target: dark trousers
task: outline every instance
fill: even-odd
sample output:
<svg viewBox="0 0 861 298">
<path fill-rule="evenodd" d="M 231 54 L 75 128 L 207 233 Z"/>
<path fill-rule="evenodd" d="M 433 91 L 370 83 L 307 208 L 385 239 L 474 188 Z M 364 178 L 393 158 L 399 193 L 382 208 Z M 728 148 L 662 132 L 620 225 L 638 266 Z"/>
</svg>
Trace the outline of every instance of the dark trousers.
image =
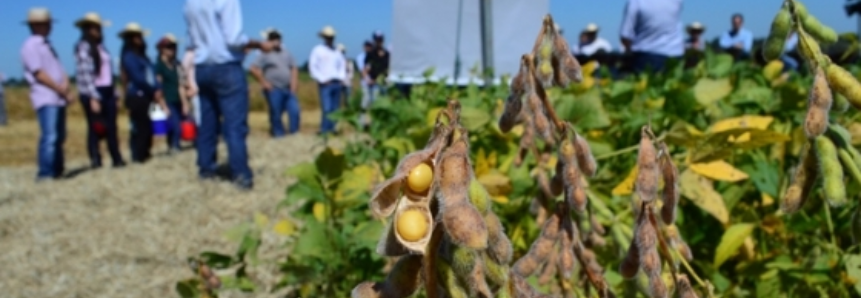
<svg viewBox="0 0 861 298">
<path fill-rule="evenodd" d="M 666 61 L 671 57 L 663 55 L 645 52 L 634 52 L 632 57 L 633 61 L 633 71 L 636 73 L 644 73 L 642 72 L 654 73 L 663 71 Z"/>
<path fill-rule="evenodd" d="M 101 111 L 97 114 L 92 111 L 90 107 L 90 97 L 85 95 L 80 95 L 80 100 L 84 110 L 88 126 L 87 139 L 87 148 L 92 165 L 101 165 L 101 158 L 99 142 L 102 138 L 94 130 L 94 122 L 99 122 L 104 126 L 105 134 L 103 137 L 106 141 L 108 146 L 108 150 L 115 165 L 123 163 L 121 154 L 119 149 L 118 138 L 117 125 L 116 121 L 117 117 L 117 101 L 113 87 L 100 87 L 96 89 L 101 99 L 100 103 L 101 107 Z"/>
<path fill-rule="evenodd" d="M 149 111 L 150 105 L 153 101 L 149 96 L 128 95 L 126 99 L 126 107 L 128 108 L 131 125 L 130 145 L 133 161 L 141 163 L 147 161 L 151 156 L 151 151 L 153 136 L 153 131 L 152 122 L 149 116 Z"/>
<path fill-rule="evenodd" d="M 174 102 L 166 102 L 170 113 L 167 120 L 168 124 L 167 140 L 169 149 L 180 149 L 180 145 L 181 123 L 185 118 L 182 112 L 182 104 L 179 100 Z"/>
<path fill-rule="evenodd" d="M 251 182 L 253 178 L 252 172 L 249 166 L 246 139 L 249 132 L 248 122 L 249 102 L 248 86 L 245 72 L 240 63 L 228 63 L 226 64 L 202 65 L 196 66 L 196 78 L 199 90 L 201 121 L 196 141 L 196 145 L 198 156 L 199 176 L 204 177 L 214 176 L 217 168 L 217 148 L 219 128 L 224 137 L 228 151 L 228 160 L 234 181 Z"/>
</svg>

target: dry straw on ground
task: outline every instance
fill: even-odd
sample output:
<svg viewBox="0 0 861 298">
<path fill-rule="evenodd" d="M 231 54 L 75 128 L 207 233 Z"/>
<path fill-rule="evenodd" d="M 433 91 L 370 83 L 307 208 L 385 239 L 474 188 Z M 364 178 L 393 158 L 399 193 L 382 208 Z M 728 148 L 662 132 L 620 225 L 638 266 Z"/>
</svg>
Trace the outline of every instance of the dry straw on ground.
<svg viewBox="0 0 861 298">
<path fill-rule="evenodd" d="M 84 172 L 70 179 L 40 184 L 33 183 L 35 169 L 30 165 L 0 168 L 0 252 L 0 291 L 3 297 L 175 297 L 174 282 L 192 276 L 186 264 L 186 258 L 207 249 L 232 254 L 237 246 L 224 238 L 225 231 L 241 223 L 249 221 L 255 212 L 261 212 L 272 218 L 288 218 L 287 210 L 274 214 L 274 206 L 283 199 L 285 187 L 293 181 L 284 175 L 284 170 L 291 165 L 310 159 L 322 148 L 322 140 L 310 135 L 298 135 L 275 141 L 260 135 L 249 138 L 251 165 L 256 175 L 256 188 L 250 192 L 241 192 L 224 182 L 201 182 L 196 179 L 195 153 L 190 150 L 174 156 L 159 156 L 145 165 L 135 165 L 122 169 L 103 169 Z M 260 257 L 283 253 L 281 246 L 284 239 L 265 233 Z M 266 284 L 275 284 L 274 267 L 250 273 Z M 87 165 L 87 159 L 77 158 L 66 163 L 72 167 Z M 223 297 L 246 297 L 238 292 L 224 293 Z M 223 143 L 220 156 L 225 157 Z"/>
</svg>

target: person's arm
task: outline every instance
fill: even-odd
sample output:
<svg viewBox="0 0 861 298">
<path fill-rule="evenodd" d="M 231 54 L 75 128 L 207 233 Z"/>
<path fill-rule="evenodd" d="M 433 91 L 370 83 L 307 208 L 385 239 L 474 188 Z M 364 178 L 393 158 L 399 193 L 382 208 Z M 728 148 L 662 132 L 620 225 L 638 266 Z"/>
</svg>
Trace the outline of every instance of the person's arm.
<svg viewBox="0 0 861 298">
<path fill-rule="evenodd" d="M 745 31 L 746 34 L 743 37 L 743 50 L 748 53 L 752 50 L 754 39 L 753 34 L 749 31 Z"/>
<path fill-rule="evenodd" d="M 268 91 L 272 89 L 271 83 L 267 81 L 265 77 L 262 72 L 263 60 L 262 54 L 256 58 L 254 63 L 251 64 L 249 68 L 249 72 L 261 85 L 264 90 Z"/>
<path fill-rule="evenodd" d="M 187 96 L 190 98 L 196 96 L 198 91 L 195 74 L 194 55 L 194 51 L 190 51 L 186 53 L 185 58 L 183 62 L 185 68 L 186 74 L 186 85 L 188 89 L 187 92 L 188 92 Z"/>
<path fill-rule="evenodd" d="M 635 1 L 629 0 L 626 4 L 623 15 L 623 20 L 621 25 L 620 34 L 620 39 L 626 52 L 630 52 L 633 40 L 635 38 L 636 34 L 635 26 L 637 21 L 637 12 L 638 8 Z"/>
<path fill-rule="evenodd" d="M 370 55 L 366 54 L 364 60 L 364 67 L 362 70 L 362 76 L 364 80 L 365 80 L 367 84 L 373 84 L 373 80 L 371 78 L 369 74 L 370 70 L 372 55 Z"/>
<path fill-rule="evenodd" d="M 320 54 L 318 48 L 314 47 L 309 58 L 308 64 L 309 72 L 312 78 L 319 83 L 326 83 L 321 80 L 319 67 L 319 56 Z"/>
<path fill-rule="evenodd" d="M 240 50 L 249 44 L 249 39 L 242 31 L 242 12 L 240 2 L 239 0 L 226 0 L 223 7 L 219 12 L 219 18 L 218 19 L 222 34 L 227 45 L 231 48 L 236 50 Z"/>
<path fill-rule="evenodd" d="M 94 73 L 94 63 L 89 53 L 90 49 L 90 44 L 81 41 L 76 49 L 76 82 L 79 93 L 87 96 L 94 100 L 99 101 L 101 99 L 97 91 L 96 92 Z"/>
<path fill-rule="evenodd" d="M 719 46 L 724 49 L 733 47 L 734 46 L 732 38 L 729 34 L 728 32 L 725 32 L 720 35 L 719 42 Z"/>
<path fill-rule="evenodd" d="M 299 75 L 298 68 L 296 65 L 295 60 L 292 55 L 289 55 L 289 65 L 291 69 L 291 74 L 290 91 L 295 95 L 297 94 L 299 83 Z"/>
</svg>

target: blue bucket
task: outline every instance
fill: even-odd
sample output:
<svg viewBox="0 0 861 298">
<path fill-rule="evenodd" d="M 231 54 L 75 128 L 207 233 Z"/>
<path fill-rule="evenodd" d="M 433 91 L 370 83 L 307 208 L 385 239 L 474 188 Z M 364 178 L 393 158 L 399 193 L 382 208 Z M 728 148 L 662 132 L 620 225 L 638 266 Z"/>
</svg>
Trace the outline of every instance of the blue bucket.
<svg viewBox="0 0 861 298">
<path fill-rule="evenodd" d="M 168 131 L 168 125 L 167 120 L 154 120 L 153 122 L 152 120 L 153 128 L 153 134 L 157 136 L 166 135 Z"/>
</svg>

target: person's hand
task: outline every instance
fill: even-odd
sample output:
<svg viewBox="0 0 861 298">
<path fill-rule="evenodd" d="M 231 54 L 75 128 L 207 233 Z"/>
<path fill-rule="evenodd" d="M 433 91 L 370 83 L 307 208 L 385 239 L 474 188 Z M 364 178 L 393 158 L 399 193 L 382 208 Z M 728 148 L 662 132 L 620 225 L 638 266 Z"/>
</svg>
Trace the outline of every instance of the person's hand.
<svg viewBox="0 0 861 298">
<path fill-rule="evenodd" d="M 743 48 L 743 44 L 741 43 L 737 43 L 733 46 L 737 49 L 741 49 Z"/>
<path fill-rule="evenodd" d="M 297 94 L 298 88 L 296 86 L 292 86 L 291 88 L 290 86 L 290 92 L 295 95 Z"/>
<path fill-rule="evenodd" d="M 270 91 L 274 88 L 273 87 L 268 81 L 264 81 L 260 83 L 262 84 L 261 85 L 265 92 L 266 91 Z"/>
<path fill-rule="evenodd" d="M 165 103 L 161 103 L 160 105 L 162 109 L 165 114 L 165 116 L 169 117 L 171 113 L 171 111 Z"/>
<path fill-rule="evenodd" d="M 93 113 L 96 114 L 100 113 L 101 109 L 100 101 L 99 101 L 95 99 L 91 99 L 89 100 L 90 104 L 90 108 Z"/>
<path fill-rule="evenodd" d="M 189 104 L 184 103 L 182 106 L 182 112 L 183 116 L 188 116 L 190 111 L 190 107 Z"/>
</svg>

